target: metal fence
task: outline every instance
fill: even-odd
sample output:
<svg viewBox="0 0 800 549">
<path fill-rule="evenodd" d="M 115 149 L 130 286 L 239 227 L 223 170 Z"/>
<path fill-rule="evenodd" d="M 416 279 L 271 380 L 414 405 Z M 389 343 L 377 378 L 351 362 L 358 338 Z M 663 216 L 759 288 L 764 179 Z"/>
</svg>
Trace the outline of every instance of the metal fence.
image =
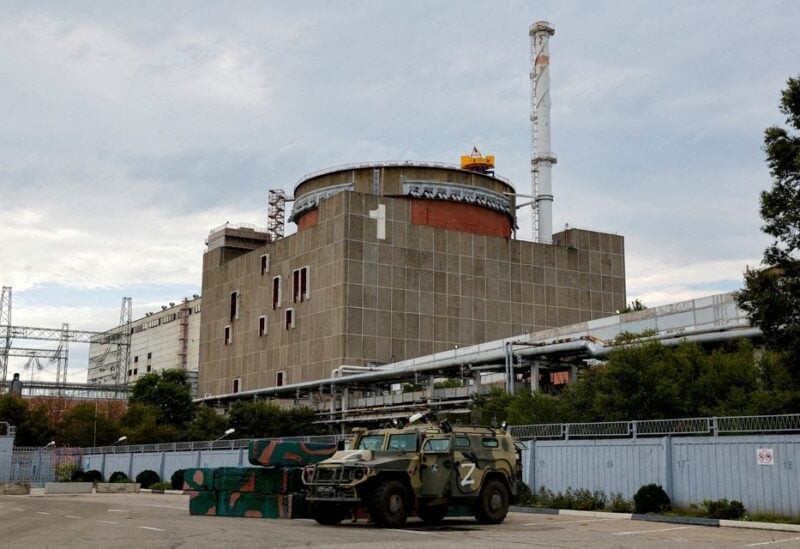
<svg viewBox="0 0 800 549">
<path fill-rule="evenodd" d="M 514 425 L 510 426 L 510 433 L 521 440 L 545 439 L 606 438 L 632 438 L 652 436 L 683 435 L 729 435 L 753 433 L 793 433 L 800 432 L 800 413 L 780 415 L 686 418 L 655 420 L 585 423 Z"/>
<path fill-rule="evenodd" d="M 0 482 L 29 482 L 35 485 L 56 480 L 58 464 L 73 463 L 80 468 L 81 462 L 81 449 L 65 448 L 55 448 L 49 447 L 14 447 L 12 452 L 4 459 L 0 459 Z"/>
<path fill-rule="evenodd" d="M 764 431 L 757 434 L 734 434 L 729 436 L 689 435 L 630 438 L 583 438 L 551 440 L 528 440 L 523 455 L 523 478 L 534 492 L 543 488 L 562 493 L 569 489 L 602 490 L 608 497 L 617 492 L 630 499 L 643 485 L 654 483 L 662 486 L 675 506 L 683 507 L 709 500 L 729 499 L 742 501 L 749 512 L 766 512 L 800 517 L 800 435 Z M 735 424 L 730 429 L 747 429 L 748 425 Z M 786 431 L 784 424 L 777 424 L 777 431 Z M 751 428 L 761 430 L 764 423 L 757 423 Z"/>
</svg>

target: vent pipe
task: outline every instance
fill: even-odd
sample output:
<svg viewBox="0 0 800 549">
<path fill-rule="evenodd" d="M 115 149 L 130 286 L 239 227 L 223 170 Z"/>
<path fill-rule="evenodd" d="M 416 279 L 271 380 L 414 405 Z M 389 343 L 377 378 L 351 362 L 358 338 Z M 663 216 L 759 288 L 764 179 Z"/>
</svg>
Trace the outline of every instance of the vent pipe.
<svg viewBox="0 0 800 549">
<path fill-rule="evenodd" d="M 554 33 L 554 26 L 547 21 L 539 21 L 530 26 L 529 33 L 531 44 L 531 103 L 532 141 L 531 174 L 533 190 L 533 223 L 534 241 L 548 244 L 552 244 L 552 206 L 553 196 L 552 192 L 551 169 L 557 159 L 550 149 L 550 108 L 549 39 Z"/>
</svg>

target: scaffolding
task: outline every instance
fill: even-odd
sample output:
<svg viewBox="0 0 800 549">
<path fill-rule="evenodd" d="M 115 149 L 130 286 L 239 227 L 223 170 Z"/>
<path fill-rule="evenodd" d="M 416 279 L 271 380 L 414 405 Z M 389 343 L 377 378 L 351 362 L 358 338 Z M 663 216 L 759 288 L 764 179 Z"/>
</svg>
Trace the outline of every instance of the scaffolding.
<svg viewBox="0 0 800 549">
<path fill-rule="evenodd" d="M 284 237 L 285 223 L 285 209 L 288 199 L 284 190 L 280 189 L 270 189 L 268 196 L 268 209 L 267 232 L 269 234 L 271 241 L 275 241 Z"/>
<path fill-rule="evenodd" d="M 188 304 L 188 299 L 185 297 L 178 312 L 179 323 L 179 365 L 180 369 L 185 371 L 187 370 L 188 356 L 188 339 L 189 317 L 191 313 L 191 308 Z"/>
</svg>

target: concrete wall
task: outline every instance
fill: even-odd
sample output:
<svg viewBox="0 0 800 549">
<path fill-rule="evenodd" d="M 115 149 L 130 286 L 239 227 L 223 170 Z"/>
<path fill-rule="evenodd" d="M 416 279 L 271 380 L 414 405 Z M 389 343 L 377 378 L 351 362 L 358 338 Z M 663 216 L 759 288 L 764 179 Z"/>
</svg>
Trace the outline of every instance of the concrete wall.
<svg viewBox="0 0 800 549">
<path fill-rule="evenodd" d="M 12 480 L 12 455 L 14 440 L 14 436 L 0 436 L 0 482 L 8 482 Z"/>
<path fill-rule="evenodd" d="M 563 492 L 568 488 L 577 489 L 602 490 L 608 495 L 617 491 L 629 499 L 642 485 L 653 483 L 661 485 L 670 496 L 674 505 L 683 506 L 708 500 L 725 499 L 742 501 L 749 511 L 770 512 L 800 517 L 800 435 L 765 435 L 761 436 L 704 437 L 674 437 L 614 440 L 528 441 L 524 460 L 524 478 L 533 491 L 545 487 L 555 492 Z M 773 449 L 774 465 L 758 465 L 757 454 L 759 449 Z"/>
<path fill-rule="evenodd" d="M 235 467 L 250 466 L 247 457 L 247 448 L 240 449 L 183 451 L 171 452 L 155 452 L 85 455 L 82 459 L 82 466 L 84 470 L 94 469 L 102 472 L 104 479 L 108 480 L 111 474 L 117 471 L 124 472 L 132 481 L 141 472 L 147 469 L 155 471 L 164 482 L 169 482 L 173 473 L 177 470 L 198 467 Z"/>
</svg>

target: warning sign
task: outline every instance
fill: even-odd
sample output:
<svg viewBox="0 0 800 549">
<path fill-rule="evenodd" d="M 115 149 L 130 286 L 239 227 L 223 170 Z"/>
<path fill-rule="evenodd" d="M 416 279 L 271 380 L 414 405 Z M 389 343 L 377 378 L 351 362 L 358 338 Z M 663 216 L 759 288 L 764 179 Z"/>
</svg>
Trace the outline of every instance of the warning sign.
<svg viewBox="0 0 800 549">
<path fill-rule="evenodd" d="M 767 465 L 771 466 L 774 465 L 774 460 L 773 449 L 769 448 L 759 448 L 757 451 L 757 461 L 758 465 Z"/>
</svg>

